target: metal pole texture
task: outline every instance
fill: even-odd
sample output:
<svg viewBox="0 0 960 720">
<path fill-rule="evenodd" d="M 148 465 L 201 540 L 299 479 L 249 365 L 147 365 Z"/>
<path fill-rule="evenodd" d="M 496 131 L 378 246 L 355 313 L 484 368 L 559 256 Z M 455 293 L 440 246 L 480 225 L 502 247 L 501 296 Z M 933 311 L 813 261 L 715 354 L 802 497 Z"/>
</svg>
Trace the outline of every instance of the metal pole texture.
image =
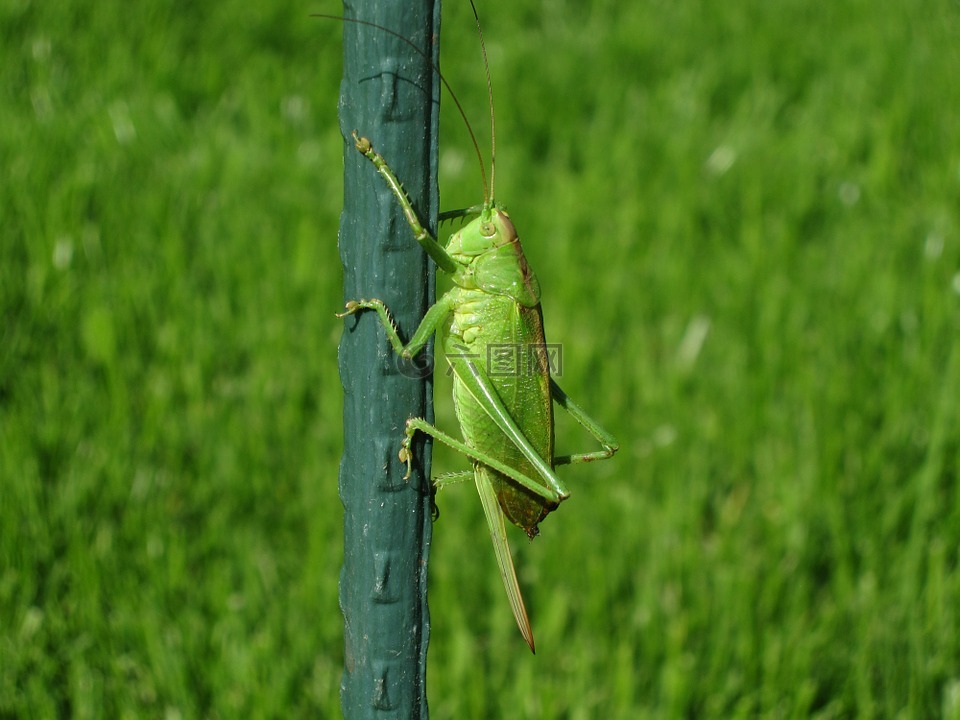
<svg viewBox="0 0 960 720">
<path fill-rule="evenodd" d="M 340 603 L 345 623 L 345 664 L 341 685 L 341 706 L 346 720 L 400 719 L 427 720 L 426 657 L 429 634 L 427 595 L 427 562 L 432 530 L 429 445 L 418 438 L 412 475 L 404 481 L 405 466 L 397 459 L 406 419 L 412 416 L 432 418 L 432 374 L 402 364 L 390 346 L 375 312 L 347 317 L 339 349 L 340 374 L 344 392 L 344 450 L 340 470 L 340 495 L 345 509 L 344 560 L 340 582 Z M 368 25 L 344 23 L 344 69 L 339 108 L 340 125 L 344 140 L 344 202 L 338 243 L 344 268 L 345 300 L 379 298 L 388 305 L 403 337 L 409 337 L 434 299 L 434 267 L 415 241 L 396 200 L 373 166 L 355 149 L 351 132 L 368 138 L 399 177 L 422 221 L 436 234 L 438 192 L 436 180 L 439 113 L 439 80 L 431 64 L 439 61 L 440 0 L 355 0 L 345 3 L 345 15 L 389 28 L 422 48 L 424 57 L 398 38 Z"/>
</svg>

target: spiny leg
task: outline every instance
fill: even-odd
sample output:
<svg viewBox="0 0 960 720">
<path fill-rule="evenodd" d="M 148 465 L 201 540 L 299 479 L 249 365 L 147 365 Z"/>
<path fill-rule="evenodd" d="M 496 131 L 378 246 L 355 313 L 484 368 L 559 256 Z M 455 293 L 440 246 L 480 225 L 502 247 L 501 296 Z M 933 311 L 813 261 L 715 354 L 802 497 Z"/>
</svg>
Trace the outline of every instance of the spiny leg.
<svg viewBox="0 0 960 720">
<path fill-rule="evenodd" d="M 376 299 L 356 301 L 352 300 L 347 302 L 345 311 L 336 315 L 341 318 L 369 309 L 376 311 L 386 332 L 389 341 L 395 352 L 405 358 L 412 358 L 422 349 L 431 336 L 453 309 L 454 300 L 448 292 L 430 307 L 408 343 L 404 344 L 398 333 L 396 325 L 388 309 L 383 301 Z"/>
<path fill-rule="evenodd" d="M 465 443 L 445 433 L 421 418 L 409 418 L 406 424 L 405 437 L 398 455 L 400 460 L 408 465 L 405 479 L 409 477 L 412 470 L 412 461 L 413 455 L 411 449 L 412 441 L 417 429 L 471 458 L 500 472 L 537 495 L 552 503 L 559 503 L 563 498 L 551 488 L 531 478 L 490 455 L 469 446 Z"/>
<path fill-rule="evenodd" d="M 373 147 L 369 139 L 360 136 L 354 130 L 352 134 L 357 150 L 369 160 L 384 179 L 397 199 L 416 240 L 421 246 L 434 260 L 440 269 L 448 273 L 454 272 L 457 266 L 455 262 L 432 235 L 425 229 L 419 219 L 407 194 L 399 180 L 383 158 Z"/>
<path fill-rule="evenodd" d="M 432 481 L 434 486 L 438 491 L 449 485 L 456 484 L 472 478 L 474 474 L 474 470 L 467 470 L 463 471 L 459 471 L 447 472 L 437 476 Z"/>
<path fill-rule="evenodd" d="M 562 500 L 567 498 L 569 494 L 564 485 L 557 476 L 551 463 L 540 455 L 518 426 L 511 413 L 497 393 L 491 380 L 482 366 L 464 358 L 452 359 L 448 355 L 448 360 L 458 379 L 464 384 L 468 391 L 476 400 L 479 406 L 531 464 L 552 492 Z"/>
</svg>

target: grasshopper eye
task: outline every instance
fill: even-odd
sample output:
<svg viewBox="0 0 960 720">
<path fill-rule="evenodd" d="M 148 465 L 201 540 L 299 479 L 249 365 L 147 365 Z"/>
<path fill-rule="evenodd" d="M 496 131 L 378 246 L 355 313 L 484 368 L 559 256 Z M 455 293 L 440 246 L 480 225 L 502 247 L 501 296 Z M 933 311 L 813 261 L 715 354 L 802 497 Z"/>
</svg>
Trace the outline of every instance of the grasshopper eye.
<svg viewBox="0 0 960 720">
<path fill-rule="evenodd" d="M 496 228 L 493 223 L 485 222 L 480 225 L 480 232 L 483 237 L 488 238 L 494 237 L 496 234 Z"/>
</svg>

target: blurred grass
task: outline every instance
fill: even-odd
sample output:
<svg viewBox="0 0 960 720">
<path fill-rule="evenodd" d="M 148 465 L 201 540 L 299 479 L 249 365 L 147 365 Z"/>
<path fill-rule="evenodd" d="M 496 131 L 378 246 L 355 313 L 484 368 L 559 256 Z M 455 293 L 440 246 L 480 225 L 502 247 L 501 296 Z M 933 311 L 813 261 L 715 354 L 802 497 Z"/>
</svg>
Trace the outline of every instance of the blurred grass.
<svg viewBox="0 0 960 720">
<path fill-rule="evenodd" d="M 442 492 L 431 565 L 432 640 L 429 685 L 432 717 L 646 718 L 669 717 L 960 718 L 960 139 L 960 9 L 945 0 L 880 5 L 850 0 L 815 7 L 799 2 L 585 4 L 557 1 L 481 5 L 498 105 L 498 198 L 509 206 L 543 286 L 548 339 L 564 344 L 563 386 L 623 441 L 617 459 L 566 473 L 574 498 L 545 523 L 537 543 L 513 542 L 540 649 L 528 657 L 501 592 L 476 496 L 466 485 Z M 0 8 L 0 165 L 0 308 L 0 717 L 336 717 L 342 646 L 337 594 L 342 514 L 335 488 L 341 433 L 334 310 L 342 300 L 336 238 L 342 148 L 336 118 L 341 28 L 306 16 L 333 7 L 171 3 L 51 5 L 19 0 Z M 485 88 L 468 6 L 447 0 L 442 67 L 484 136 Z M 476 203 L 480 189 L 463 130 L 446 103 L 440 183 L 447 208 Z M 560 450 L 586 440 L 561 418 Z M 450 425 L 446 383 L 439 382 L 439 415 Z M 438 470 L 461 462 L 441 455 Z"/>
</svg>

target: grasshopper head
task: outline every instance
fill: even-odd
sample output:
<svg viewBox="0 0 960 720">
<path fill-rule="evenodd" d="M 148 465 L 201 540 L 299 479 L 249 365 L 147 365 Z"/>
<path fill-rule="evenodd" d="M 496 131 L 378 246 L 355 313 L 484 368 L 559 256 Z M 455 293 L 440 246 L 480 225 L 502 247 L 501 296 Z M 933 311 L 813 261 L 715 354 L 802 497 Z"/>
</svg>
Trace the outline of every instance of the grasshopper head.
<svg viewBox="0 0 960 720">
<path fill-rule="evenodd" d="M 517 241 L 517 232 L 507 213 L 499 207 L 484 208 L 479 217 L 469 223 L 451 237 L 446 249 L 448 253 L 461 263 L 470 263 L 472 259 L 493 249 L 505 246 Z"/>
<path fill-rule="evenodd" d="M 533 307 L 539 303 L 540 291 L 536 277 L 526 261 L 515 227 L 506 212 L 495 206 L 491 208 L 484 208 L 479 217 L 452 236 L 446 250 L 462 269 L 454 275 L 454 282 L 461 287 L 469 289 L 480 289 L 492 295 L 507 296 L 526 306 Z"/>
</svg>

